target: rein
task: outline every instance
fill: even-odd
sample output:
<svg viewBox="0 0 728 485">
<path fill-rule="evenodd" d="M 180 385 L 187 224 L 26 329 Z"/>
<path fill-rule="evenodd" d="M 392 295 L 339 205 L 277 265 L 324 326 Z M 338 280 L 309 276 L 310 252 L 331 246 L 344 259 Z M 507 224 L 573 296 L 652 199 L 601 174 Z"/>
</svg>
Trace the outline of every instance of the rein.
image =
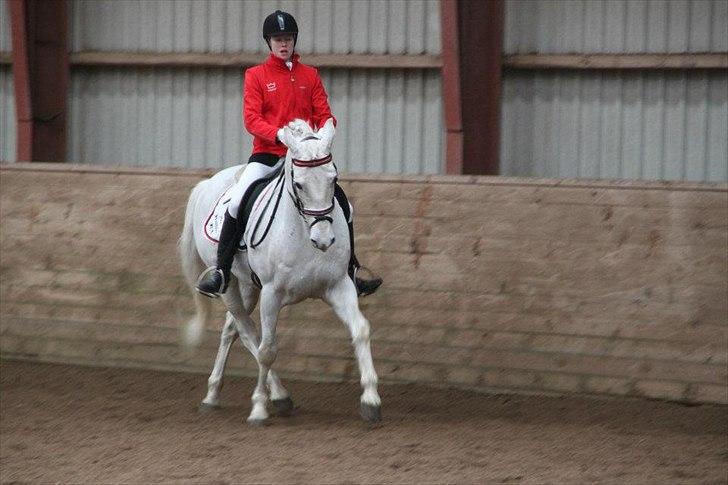
<svg viewBox="0 0 728 485">
<path fill-rule="evenodd" d="M 261 244 L 265 239 L 270 229 L 278 208 L 283 190 L 283 184 L 280 183 L 284 179 L 285 170 L 281 170 L 281 173 L 276 181 L 276 185 L 274 190 L 280 185 L 280 189 L 276 197 L 276 202 L 266 228 L 263 234 L 256 243 L 253 239 L 259 227 L 263 217 L 259 217 L 251 235 L 251 248 L 255 248 Z M 266 204 L 261 212 L 261 215 L 265 214 L 270 204 L 272 197 L 267 200 Z"/>
<path fill-rule="evenodd" d="M 300 215 L 307 223 L 306 216 L 314 217 L 315 220 L 309 225 L 309 229 L 318 223 L 325 221 L 333 224 L 333 219 L 329 215 L 335 209 L 335 197 L 332 195 L 331 205 L 327 208 L 319 210 L 306 209 L 301 200 L 295 185 L 292 182 L 293 193 L 287 191 Z M 285 168 L 278 177 L 274 189 L 274 191 L 280 187 L 276 196 L 276 201 L 264 232 L 257 242 L 253 241 L 262 221 L 262 217 L 258 219 L 251 235 L 251 248 L 256 248 L 264 241 L 271 227 L 279 206 L 280 201 L 284 188 L 284 184 L 280 183 L 284 180 Z M 332 155 L 330 154 L 319 159 L 307 160 L 292 159 L 292 164 L 299 167 L 311 168 L 323 165 L 332 161 Z M 272 197 L 267 200 L 265 205 L 261 212 L 261 215 L 266 213 L 271 202 Z M 293 168 L 291 167 L 290 172 L 291 180 L 293 180 Z"/>
<path fill-rule="evenodd" d="M 305 220 L 305 216 L 313 216 L 316 220 L 308 227 L 312 227 L 318 222 L 325 220 L 332 222 L 332 219 L 328 215 L 334 210 L 335 204 L 335 200 L 332 196 L 331 204 L 328 208 L 317 210 L 306 209 L 301 200 L 296 187 L 295 184 L 291 184 L 294 193 L 288 192 L 293 202 L 299 213 Z M 316 163 L 313 165 L 298 165 L 296 166 L 311 167 L 322 165 L 331 160 L 331 155 L 323 158 L 324 159 L 313 160 L 305 163 Z M 291 168 L 290 172 L 291 176 L 291 180 L 293 180 L 293 169 Z M 320 160 L 324 160 L 328 159 L 326 162 L 318 163 Z"/>
<path fill-rule="evenodd" d="M 336 198 L 332 197 L 331 205 L 328 208 L 320 210 L 313 210 L 305 209 L 299 195 L 295 184 L 292 184 L 293 194 L 289 193 L 299 213 L 305 220 L 305 216 L 312 216 L 316 220 L 308 227 L 312 227 L 317 223 L 323 221 L 334 222 L 328 215 L 334 210 Z M 308 160 L 292 159 L 292 164 L 298 167 L 310 168 L 320 166 L 328 163 L 332 161 L 332 155 L 330 154 L 321 158 L 317 159 Z M 304 141 L 314 139 L 319 139 L 314 136 L 310 136 L 301 140 Z M 291 180 L 293 180 L 293 170 L 291 166 Z"/>
</svg>

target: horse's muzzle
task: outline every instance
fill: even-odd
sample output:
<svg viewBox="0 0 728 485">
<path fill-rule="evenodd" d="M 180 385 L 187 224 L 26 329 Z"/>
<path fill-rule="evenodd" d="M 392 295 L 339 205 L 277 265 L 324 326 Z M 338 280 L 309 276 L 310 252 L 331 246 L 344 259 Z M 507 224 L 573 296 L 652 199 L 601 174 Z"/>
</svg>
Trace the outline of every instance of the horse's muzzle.
<svg viewBox="0 0 728 485">
<path fill-rule="evenodd" d="M 326 243 L 317 240 L 311 237 L 311 241 L 314 247 L 324 252 L 330 247 L 334 244 L 335 240 L 336 240 L 335 237 L 331 237 L 329 241 Z"/>
</svg>

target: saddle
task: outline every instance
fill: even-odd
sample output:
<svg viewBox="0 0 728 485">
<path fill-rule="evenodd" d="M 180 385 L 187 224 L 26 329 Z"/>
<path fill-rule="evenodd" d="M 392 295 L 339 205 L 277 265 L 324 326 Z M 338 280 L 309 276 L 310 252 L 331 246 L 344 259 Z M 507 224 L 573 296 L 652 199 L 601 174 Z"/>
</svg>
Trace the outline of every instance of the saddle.
<svg viewBox="0 0 728 485">
<path fill-rule="evenodd" d="M 243 196 L 239 209 L 238 216 L 238 229 L 241 239 L 237 246 L 242 250 L 248 250 L 242 238 L 246 230 L 247 223 L 259 197 L 268 184 L 280 176 L 284 168 L 284 164 L 280 164 L 279 167 L 270 174 L 253 182 L 248 188 Z"/>
<path fill-rule="evenodd" d="M 238 250 L 247 250 L 247 248 L 242 240 L 250 214 L 255 206 L 257 200 L 269 182 L 278 177 L 283 169 L 283 163 L 281 166 L 267 176 L 257 180 L 252 183 L 243 196 L 238 212 L 238 216 L 237 220 L 238 224 L 237 232 L 241 240 L 238 243 Z M 229 194 L 232 187 L 229 187 L 219 198 L 206 220 L 204 227 L 204 235 L 212 242 L 218 243 L 221 230 L 227 208 L 231 200 Z M 239 180 L 239 175 L 242 171 L 242 168 L 235 176 L 236 183 Z"/>
</svg>

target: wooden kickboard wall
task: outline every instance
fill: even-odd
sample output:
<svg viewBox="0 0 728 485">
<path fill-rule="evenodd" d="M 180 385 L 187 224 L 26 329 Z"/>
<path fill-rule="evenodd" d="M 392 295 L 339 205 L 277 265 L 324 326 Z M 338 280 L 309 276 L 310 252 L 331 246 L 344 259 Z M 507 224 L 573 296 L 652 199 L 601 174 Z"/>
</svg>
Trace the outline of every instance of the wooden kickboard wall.
<svg viewBox="0 0 728 485">
<path fill-rule="evenodd" d="M 380 292 L 359 302 L 372 327 L 372 346 L 375 365 L 383 382 L 413 382 L 497 392 L 562 393 L 639 396 L 690 402 L 728 403 L 728 185 L 439 176 L 347 176 L 341 182 L 354 204 L 359 259 L 386 280 Z M 209 372 L 217 348 L 223 313 L 221 307 L 200 348 L 190 351 L 178 346 L 180 324 L 192 314 L 192 303 L 180 271 L 176 251 L 187 195 L 209 171 L 169 171 L 46 164 L 0 164 L 0 357 L 10 359 Z M 348 333 L 323 303 L 311 301 L 283 309 L 279 326 L 279 352 L 275 367 L 287 378 L 358 382 L 358 375 Z M 237 345 L 231 355 L 227 373 L 253 376 L 256 368 L 249 354 Z"/>
</svg>

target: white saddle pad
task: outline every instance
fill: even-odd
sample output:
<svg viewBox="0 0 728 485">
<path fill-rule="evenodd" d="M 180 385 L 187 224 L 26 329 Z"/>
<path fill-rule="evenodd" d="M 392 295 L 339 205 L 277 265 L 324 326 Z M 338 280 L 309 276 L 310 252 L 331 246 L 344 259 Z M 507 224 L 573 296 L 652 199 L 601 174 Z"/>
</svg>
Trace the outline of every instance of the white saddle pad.
<svg viewBox="0 0 728 485">
<path fill-rule="evenodd" d="M 225 218 L 225 215 L 231 200 L 230 193 L 236 185 L 232 185 L 219 197 L 207 218 L 204 225 L 204 234 L 207 239 L 218 244 Z M 248 225 L 252 221 L 261 216 L 260 212 L 265 211 L 267 206 L 265 203 L 271 196 L 278 184 L 274 181 L 281 178 L 280 173 L 274 177 L 255 182 L 264 184 L 255 190 L 251 196 L 255 198 L 251 201 L 253 205 L 251 209 L 246 208 L 251 205 L 241 203 L 239 211 L 251 210 L 248 219 Z M 243 250 L 246 249 L 244 240 L 241 240 L 238 247 Z"/>
<path fill-rule="evenodd" d="M 215 204 L 212 211 L 207 218 L 204 227 L 204 236 L 213 242 L 218 243 L 227 208 L 231 200 L 229 194 L 233 187 L 232 185 L 222 194 Z"/>
</svg>

